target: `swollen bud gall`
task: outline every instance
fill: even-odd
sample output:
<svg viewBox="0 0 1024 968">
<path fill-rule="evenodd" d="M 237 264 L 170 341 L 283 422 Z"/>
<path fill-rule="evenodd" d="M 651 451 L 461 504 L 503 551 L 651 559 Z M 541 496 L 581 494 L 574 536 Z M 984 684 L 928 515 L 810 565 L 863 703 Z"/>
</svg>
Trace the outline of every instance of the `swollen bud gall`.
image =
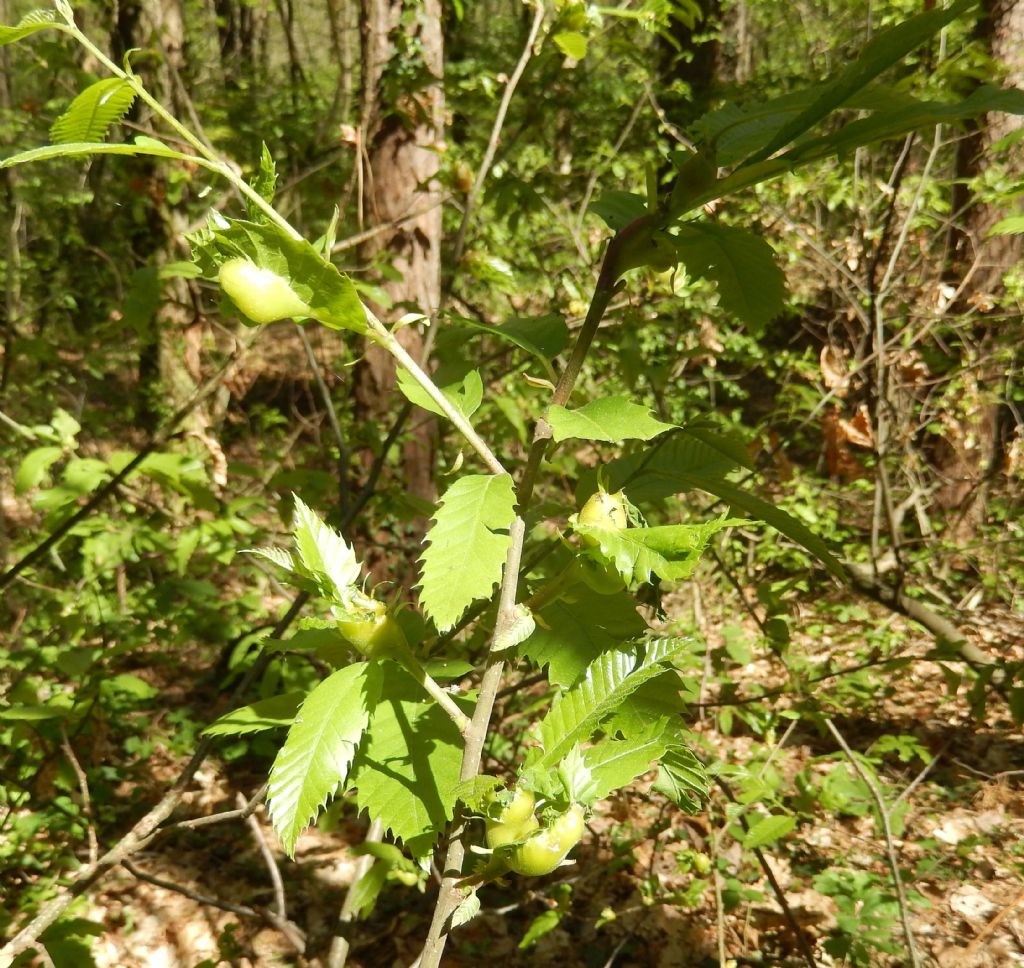
<svg viewBox="0 0 1024 968">
<path fill-rule="evenodd" d="M 285 278 L 244 258 L 233 258 L 221 265 L 218 276 L 221 287 L 243 314 L 254 322 L 262 324 L 297 316 L 309 316 L 310 308 L 294 291 Z"/>
<path fill-rule="evenodd" d="M 546 828 L 534 834 L 511 852 L 507 865 L 514 871 L 525 876 L 540 876 L 552 873 L 562 862 L 568 853 L 581 839 L 584 828 L 584 811 L 582 806 L 575 804 L 559 816 Z"/>
<path fill-rule="evenodd" d="M 497 819 L 486 819 L 486 843 L 489 848 L 495 849 L 524 840 L 538 829 L 539 823 L 534 815 L 535 797 L 531 791 L 519 787 L 510 804 L 502 811 Z"/>
<path fill-rule="evenodd" d="M 408 653 L 408 642 L 398 622 L 389 615 L 385 614 L 382 606 L 379 614 L 362 621 L 338 621 L 337 628 L 345 639 L 361 653 L 368 658 L 387 658 Z"/>
<path fill-rule="evenodd" d="M 609 493 L 599 489 L 583 506 L 578 515 L 578 523 L 589 526 L 617 530 L 625 529 L 628 525 L 625 496 L 623 492 Z"/>
</svg>

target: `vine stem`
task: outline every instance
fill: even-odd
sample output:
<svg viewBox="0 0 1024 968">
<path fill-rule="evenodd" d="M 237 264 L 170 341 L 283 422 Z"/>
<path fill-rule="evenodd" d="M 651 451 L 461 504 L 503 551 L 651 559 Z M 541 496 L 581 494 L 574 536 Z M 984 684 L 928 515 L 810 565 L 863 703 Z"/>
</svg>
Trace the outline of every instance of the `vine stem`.
<svg viewBox="0 0 1024 968">
<path fill-rule="evenodd" d="M 551 437 L 551 428 L 543 416 L 536 421 L 532 444 L 517 492 L 517 515 L 510 528 L 510 544 L 500 589 L 497 615 L 491 643 L 497 643 L 514 622 L 525 530 L 524 516 L 530 505 L 539 469 Z M 570 398 L 595 335 L 611 300 L 618 289 L 617 278 L 624 232 L 609 241 L 588 312 L 551 399 L 552 405 L 564 405 Z M 440 888 L 426 942 L 416 964 L 417 968 L 439 968 L 451 925 L 451 917 L 464 898 L 460 883 L 466 852 L 467 821 L 459 817 L 451 831 Z M 505 667 L 505 654 L 501 651 L 490 651 L 482 677 L 477 701 L 466 738 L 459 779 L 464 782 L 478 775 L 495 702 Z"/>
</svg>

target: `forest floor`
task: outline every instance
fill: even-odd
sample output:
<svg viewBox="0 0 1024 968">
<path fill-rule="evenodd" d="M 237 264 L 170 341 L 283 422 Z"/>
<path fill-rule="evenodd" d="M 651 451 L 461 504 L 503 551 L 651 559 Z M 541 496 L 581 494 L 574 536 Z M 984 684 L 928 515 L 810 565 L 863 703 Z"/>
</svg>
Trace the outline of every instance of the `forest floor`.
<svg viewBox="0 0 1024 968">
<path fill-rule="evenodd" d="M 648 791 L 650 781 L 600 804 L 572 864 L 532 886 L 500 883 L 481 890 L 482 912 L 458 933 L 444 964 L 467 967 L 488 963 L 575 968 L 678 968 L 719 965 L 720 950 L 737 965 L 806 965 L 784 911 L 751 854 L 726 832 L 725 798 L 716 788 L 704 814 L 685 816 Z M 1005 968 L 1024 962 L 1024 742 L 1001 699 L 992 696 L 980 718 L 971 718 L 964 696 L 952 691 L 938 664 L 921 659 L 874 681 L 852 713 L 837 712 L 833 721 L 850 748 L 862 752 L 881 736 L 901 737 L 917 756 L 885 757 L 878 770 L 890 810 L 901 821 L 888 840 L 905 876 L 906 912 L 921 965 Z M 352 877 L 365 824 L 351 816 L 301 837 L 294 863 L 284 858 L 261 810 L 255 817 L 260 835 L 238 821 L 167 834 L 134 860 L 137 870 L 189 892 L 138 880 L 124 868 L 109 877 L 82 913 L 110 929 L 94 946 L 100 968 L 171 968 L 221 964 L 256 966 L 315 964 L 323 958 L 346 887 Z M 911 965 L 894 897 L 885 835 L 868 803 L 831 810 L 820 798 L 801 808 L 800 824 L 792 834 L 764 848 L 764 856 L 819 965 Z M 388 884 L 371 919 L 357 927 L 349 963 L 353 968 L 405 967 L 414 961 L 428 922 L 433 892 Z M 836 770 L 835 738 L 800 718 L 777 738 L 767 760 L 787 796 Z M 234 808 L 239 794 L 249 798 L 265 779 L 252 766 L 208 761 L 179 813 L 193 817 Z M 706 754 L 723 763 L 743 764 L 765 751 L 765 743 L 735 718 L 728 735 L 715 708 L 713 684 L 694 726 Z M 281 873 L 289 906 L 286 914 L 304 931 L 309 961 L 270 920 L 216 908 L 207 900 L 273 911 L 276 897 L 261 839 Z M 983 648 L 1024 653 L 1024 623 L 1007 613 L 974 615 L 973 638 Z M 926 633 L 872 605 L 865 624 L 887 623 L 904 656 L 921 656 L 933 646 Z M 145 789 L 124 790 L 125 795 L 154 800 L 183 766 L 174 756 L 153 755 Z M 791 648 L 821 659 L 848 646 L 848 638 L 820 634 L 795 637 Z M 798 628 L 835 628 L 834 602 L 800 601 Z M 771 655 L 751 660 L 743 678 L 767 688 L 786 681 Z M 526 950 L 519 944 L 535 919 L 550 910 L 557 925 Z M 823 892 L 821 874 L 842 871 L 846 892 Z M 717 857 L 721 877 L 702 872 L 695 855 Z M 712 606 L 704 611 L 710 647 L 720 635 Z M 189 684 L 180 677 L 174 685 L 187 695 Z M 794 702 L 781 695 L 776 709 Z"/>
</svg>

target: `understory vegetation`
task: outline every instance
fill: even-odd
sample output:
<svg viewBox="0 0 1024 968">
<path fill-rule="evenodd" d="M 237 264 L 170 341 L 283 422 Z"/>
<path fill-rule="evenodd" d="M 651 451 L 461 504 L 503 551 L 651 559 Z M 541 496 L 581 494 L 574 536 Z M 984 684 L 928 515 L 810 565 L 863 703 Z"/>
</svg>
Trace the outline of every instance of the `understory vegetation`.
<svg viewBox="0 0 1024 968">
<path fill-rule="evenodd" d="M 33 6 L 0 0 L 0 260 L 6 281 L 0 364 L 0 966 L 436 965 L 685 966 L 999 966 L 1024 963 L 1024 528 L 1024 322 L 1024 2 L 685 0 L 128 0 Z"/>
</svg>

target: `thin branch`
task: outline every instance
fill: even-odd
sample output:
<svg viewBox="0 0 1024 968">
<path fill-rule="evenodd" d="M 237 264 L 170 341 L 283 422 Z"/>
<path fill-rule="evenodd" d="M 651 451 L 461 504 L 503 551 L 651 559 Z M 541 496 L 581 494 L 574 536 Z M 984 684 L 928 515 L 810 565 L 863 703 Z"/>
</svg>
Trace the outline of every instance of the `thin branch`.
<svg viewBox="0 0 1024 968">
<path fill-rule="evenodd" d="M 533 54 L 533 48 L 543 21 L 545 12 L 545 3 L 537 1 L 535 5 L 534 17 L 529 32 L 528 37 L 515 68 L 507 83 L 497 110 L 488 143 L 474 182 L 466 199 L 462 218 L 453 248 L 452 264 L 457 266 L 461 260 L 469 227 L 476 203 L 491 168 L 512 97 Z"/>
<path fill-rule="evenodd" d="M 817 968 L 813 952 L 789 905 L 785 894 L 763 852 L 759 847 L 752 847 L 752 851 L 759 863 L 779 904 L 785 918 L 796 940 L 797 945 L 808 968 Z M 737 803 L 736 799 L 729 785 L 720 777 L 715 777 L 715 783 L 732 803 Z M 742 813 L 737 819 L 744 831 L 749 831 L 749 825 Z"/>
<path fill-rule="evenodd" d="M 163 828 L 169 830 L 178 828 L 195 829 L 238 819 L 246 819 L 255 813 L 266 793 L 268 784 L 264 783 L 246 803 L 242 808 L 178 822 Z"/>
<path fill-rule="evenodd" d="M 410 374 L 479 455 L 492 473 L 498 475 L 507 473 L 504 467 L 487 444 L 478 434 L 463 414 L 452 403 L 421 368 L 391 332 L 367 308 L 366 313 L 370 328 L 369 337 L 389 352 Z"/>
<path fill-rule="evenodd" d="M 89 850 L 89 866 L 94 868 L 98 860 L 98 845 L 93 817 L 91 800 L 87 776 L 78 759 L 67 735 L 65 727 L 61 724 L 61 748 L 69 762 L 76 776 L 82 801 L 83 813 L 87 821 L 87 831 Z"/>
<path fill-rule="evenodd" d="M 920 959 L 917 951 L 910 919 L 908 906 L 893 840 L 890 812 L 875 780 L 853 752 L 830 718 L 825 717 L 825 724 L 843 751 L 855 771 L 868 788 L 875 802 L 882 823 L 888 861 L 897 897 L 901 922 L 911 964 L 915 968 L 920 968 Z"/>
<path fill-rule="evenodd" d="M 240 812 L 247 811 L 246 822 L 254 836 L 268 872 L 273 887 L 275 903 L 275 912 L 281 920 L 287 920 L 286 902 L 283 881 L 276 861 L 253 809 L 249 809 L 249 805 L 242 793 L 237 793 L 236 798 Z"/>
<path fill-rule="evenodd" d="M 510 528 L 510 544 L 500 587 L 498 609 L 489 652 L 464 750 L 460 774 L 461 781 L 468 781 L 478 774 L 484 745 L 504 669 L 505 653 L 492 649 L 514 622 L 521 559 L 526 528 L 524 516 L 530 506 L 538 472 L 551 437 L 551 427 L 543 417 L 536 422 L 532 444 L 517 492 L 518 513 Z M 586 319 L 578 334 L 573 350 L 552 396 L 552 404 L 564 405 L 570 398 L 587 353 L 606 310 L 618 287 L 616 279 L 623 241 L 623 232 L 611 239 L 606 249 Z M 419 968 L 439 968 L 450 928 L 450 918 L 462 900 L 459 883 L 466 847 L 464 840 L 467 825 L 459 819 L 452 829 L 444 865 L 442 881 L 426 943 L 417 962 Z"/>
<path fill-rule="evenodd" d="M 139 880 L 184 896 L 200 904 L 229 912 L 240 916 L 264 920 L 280 931 L 300 955 L 305 952 L 305 938 L 297 926 L 279 916 L 275 912 L 265 909 L 257 909 L 204 895 L 187 887 L 142 871 L 128 860 L 124 860 L 120 864 Z"/>
<path fill-rule="evenodd" d="M 339 451 L 337 473 L 338 471 L 339 507 L 342 513 L 346 512 L 349 498 L 349 470 L 350 452 L 339 422 L 330 392 L 323 377 L 322 370 L 303 326 L 296 323 L 296 328 L 305 352 L 316 384 L 326 411 L 329 423 Z"/>
</svg>

